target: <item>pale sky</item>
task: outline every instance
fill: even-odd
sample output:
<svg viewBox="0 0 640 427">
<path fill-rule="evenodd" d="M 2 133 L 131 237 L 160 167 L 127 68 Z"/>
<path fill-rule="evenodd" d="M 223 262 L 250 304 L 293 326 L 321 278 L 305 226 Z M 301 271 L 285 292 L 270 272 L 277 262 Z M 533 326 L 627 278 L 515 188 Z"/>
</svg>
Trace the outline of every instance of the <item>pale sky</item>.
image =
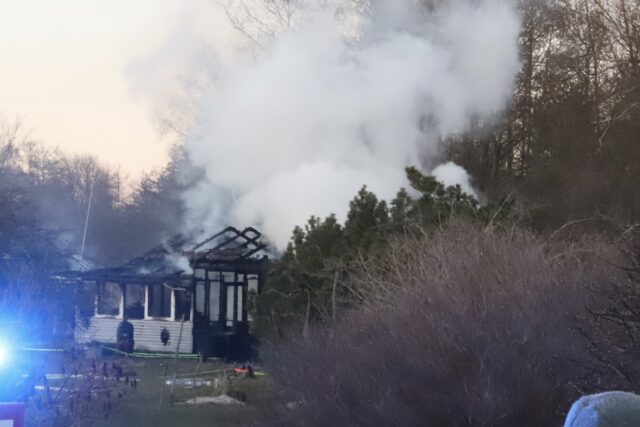
<svg viewBox="0 0 640 427">
<path fill-rule="evenodd" d="M 155 119 L 156 113 L 152 96 L 143 96 L 135 90 L 130 74 L 131 64 L 162 49 L 177 28 L 184 25 L 185 6 L 188 0 L 0 0 L 0 113 L 8 119 L 20 116 L 31 131 L 31 136 L 50 146 L 58 146 L 71 152 L 97 154 L 100 160 L 114 166 L 121 166 L 123 171 L 133 176 L 166 162 L 168 141 L 161 141 Z"/>
</svg>

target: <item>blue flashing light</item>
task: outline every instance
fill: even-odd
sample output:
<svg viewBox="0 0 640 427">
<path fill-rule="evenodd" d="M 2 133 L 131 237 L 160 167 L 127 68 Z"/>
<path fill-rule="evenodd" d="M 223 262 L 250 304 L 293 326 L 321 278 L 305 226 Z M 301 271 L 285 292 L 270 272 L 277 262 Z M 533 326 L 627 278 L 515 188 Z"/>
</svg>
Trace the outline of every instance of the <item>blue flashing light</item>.
<svg viewBox="0 0 640 427">
<path fill-rule="evenodd" d="M 0 343 L 0 368 L 4 367 L 7 364 L 9 356 L 7 348 L 5 344 L 4 343 Z"/>
</svg>

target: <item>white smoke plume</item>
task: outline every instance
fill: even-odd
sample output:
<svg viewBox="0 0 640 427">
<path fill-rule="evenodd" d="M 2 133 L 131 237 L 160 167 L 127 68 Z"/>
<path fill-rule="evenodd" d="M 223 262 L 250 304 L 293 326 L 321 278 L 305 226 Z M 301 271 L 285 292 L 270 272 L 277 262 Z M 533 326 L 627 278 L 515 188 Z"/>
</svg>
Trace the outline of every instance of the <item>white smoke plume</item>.
<svg viewBox="0 0 640 427">
<path fill-rule="evenodd" d="M 460 166 L 452 162 L 447 162 L 437 166 L 431 171 L 431 175 L 447 187 L 457 185 L 461 187 L 462 191 L 472 196 L 477 199 L 480 199 L 476 191 L 472 186 L 470 177 L 466 170 Z"/>
<path fill-rule="evenodd" d="M 192 161 L 204 171 L 204 179 L 186 195 L 190 227 L 212 231 L 226 224 L 257 225 L 280 249 L 286 245 L 293 227 L 304 223 L 310 215 L 324 216 L 333 213 L 344 220 L 349 201 L 364 184 L 381 198 L 391 199 L 406 182 L 403 168 L 414 164 L 429 172 L 438 160 L 437 139 L 465 130 L 470 119 L 487 119 L 503 108 L 511 96 L 513 79 L 519 67 L 517 42 L 520 25 L 518 14 L 505 3 L 490 0 L 449 6 L 430 13 L 418 14 L 409 1 L 377 2 L 356 37 L 345 37 L 344 22 L 337 22 L 334 11 L 315 12 L 298 27 L 279 34 L 257 59 L 228 63 L 215 85 L 203 95 L 195 129 L 186 141 Z M 445 183 L 460 183 L 465 191 L 473 192 L 466 171 L 449 163 L 432 171 Z"/>
</svg>

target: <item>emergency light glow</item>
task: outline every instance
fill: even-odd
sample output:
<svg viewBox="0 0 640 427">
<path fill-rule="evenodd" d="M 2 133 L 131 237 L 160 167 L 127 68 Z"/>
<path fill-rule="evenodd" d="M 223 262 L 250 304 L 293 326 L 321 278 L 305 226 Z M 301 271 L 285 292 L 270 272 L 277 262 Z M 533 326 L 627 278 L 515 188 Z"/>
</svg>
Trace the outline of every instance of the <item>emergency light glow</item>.
<svg viewBox="0 0 640 427">
<path fill-rule="evenodd" d="M 6 348 L 4 344 L 2 343 L 0 343 L 0 367 L 4 366 L 6 362 L 8 357 L 8 353 Z"/>
</svg>

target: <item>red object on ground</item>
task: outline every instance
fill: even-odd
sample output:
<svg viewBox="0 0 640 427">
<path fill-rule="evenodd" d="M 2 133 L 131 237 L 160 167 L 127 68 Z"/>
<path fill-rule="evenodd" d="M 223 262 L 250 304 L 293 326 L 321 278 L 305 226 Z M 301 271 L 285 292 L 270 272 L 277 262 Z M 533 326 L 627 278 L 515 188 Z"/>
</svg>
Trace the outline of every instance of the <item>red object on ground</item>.
<svg viewBox="0 0 640 427">
<path fill-rule="evenodd" d="M 13 427 L 24 427 L 24 423 L 25 407 L 24 403 L 18 402 L 2 402 L 0 405 L 0 426 L 9 425 Z M 12 424 L 7 424 L 7 421 L 12 421 Z"/>
</svg>

